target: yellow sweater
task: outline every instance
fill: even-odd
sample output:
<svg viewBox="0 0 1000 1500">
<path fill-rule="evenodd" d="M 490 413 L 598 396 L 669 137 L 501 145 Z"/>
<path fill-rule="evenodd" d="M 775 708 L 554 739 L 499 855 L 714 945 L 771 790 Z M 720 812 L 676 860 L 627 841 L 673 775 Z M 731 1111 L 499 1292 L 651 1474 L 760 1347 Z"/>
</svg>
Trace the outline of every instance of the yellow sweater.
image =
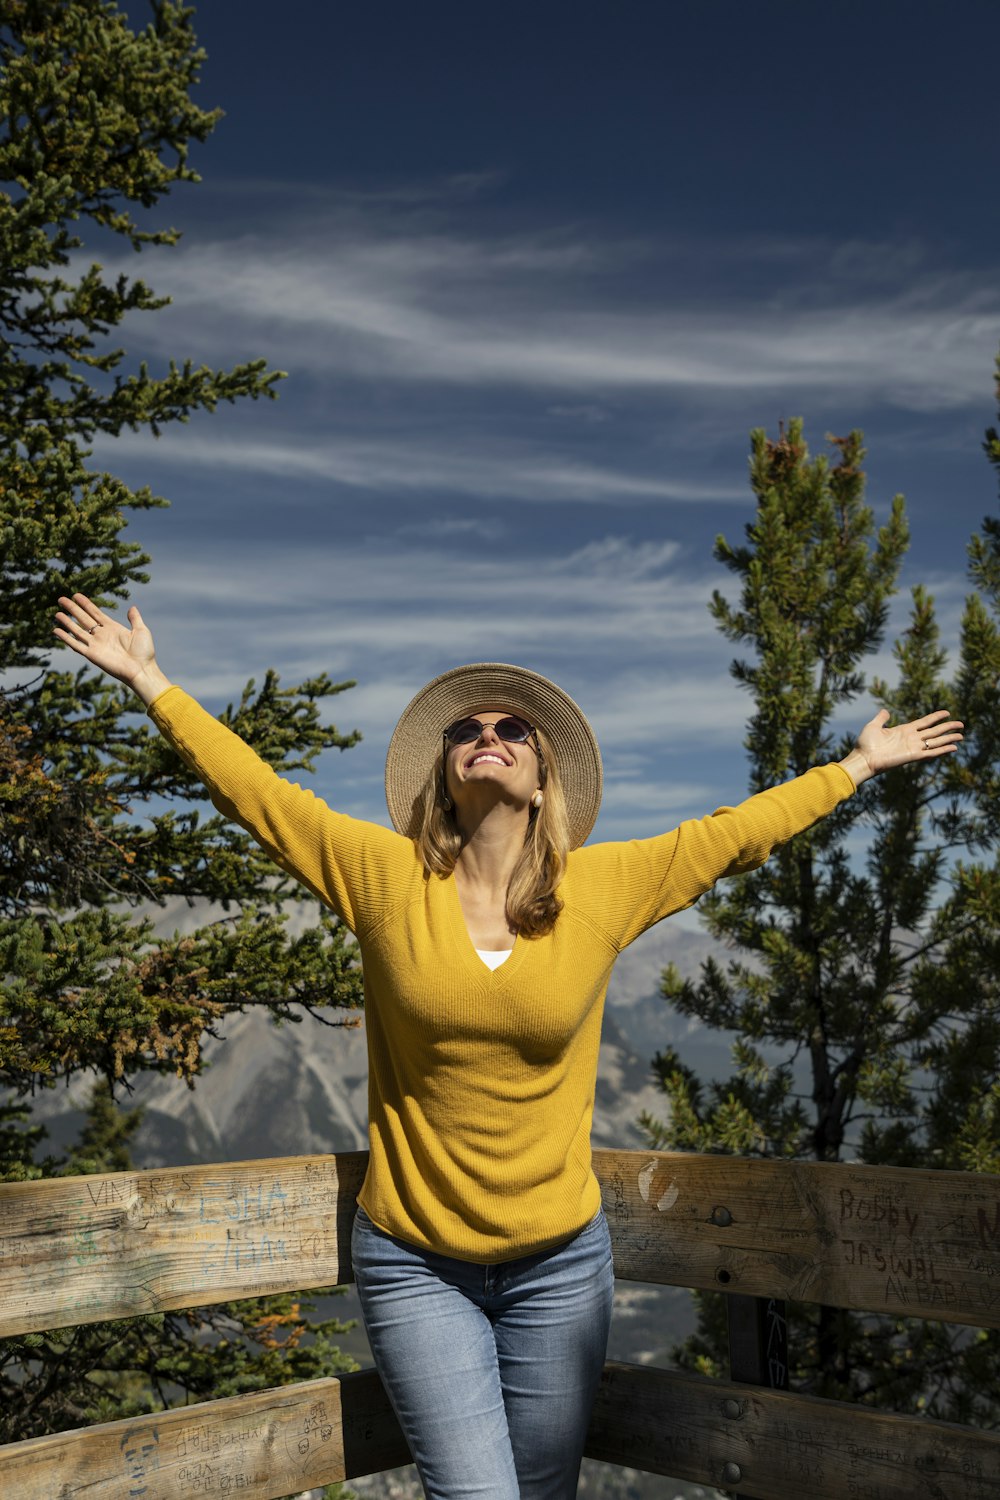
<svg viewBox="0 0 1000 1500">
<path fill-rule="evenodd" d="M 590 1221 L 600 1207 L 600 1190 L 591 1168 L 590 1137 L 603 1005 L 612 965 L 621 950 L 654 923 L 692 903 L 721 877 L 757 868 L 773 848 L 827 814 L 855 788 L 838 764 L 813 769 L 804 776 L 652 839 L 586 846 L 571 853 L 560 893 L 565 905 L 550 935 L 534 940 L 517 939 L 509 959 L 492 972 L 477 956 L 465 926 L 454 879 L 427 875 L 412 841 L 386 828 L 335 813 L 313 793 L 285 780 L 179 688 L 170 687 L 150 707 L 152 720 L 204 782 L 217 809 L 246 828 L 271 856 L 328 904 L 357 935 L 364 967 L 369 1062 L 370 1164 L 359 1200 L 375 1224 L 406 1241 L 481 1264 L 513 1258 L 566 1239 Z"/>
</svg>

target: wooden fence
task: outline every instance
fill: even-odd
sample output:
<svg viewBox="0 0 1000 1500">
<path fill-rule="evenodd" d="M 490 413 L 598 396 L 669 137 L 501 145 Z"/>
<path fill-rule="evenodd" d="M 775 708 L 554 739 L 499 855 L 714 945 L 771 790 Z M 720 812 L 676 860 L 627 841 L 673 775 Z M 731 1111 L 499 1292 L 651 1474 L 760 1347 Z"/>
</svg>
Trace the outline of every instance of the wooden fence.
<svg viewBox="0 0 1000 1500">
<path fill-rule="evenodd" d="M 619 1278 L 725 1291 L 742 1310 L 772 1310 L 754 1326 L 780 1341 L 780 1299 L 1000 1328 L 1000 1176 L 607 1150 L 595 1152 Z M 350 1230 L 366 1154 L 346 1153 L 0 1185 L 0 1336 L 350 1281 Z M 672 1371 L 608 1362 L 593 1416 L 586 1452 L 603 1461 L 769 1500 L 915 1500 L 996 1500 L 1000 1492 L 1000 1434 L 804 1396 L 744 1381 L 714 1381 Z M 190 1496 L 250 1496 L 265 1500 L 405 1464 L 410 1457 L 376 1375 L 369 1370 L 0 1446 L 0 1491 L 6 1500 L 177 1500 Z"/>
</svg>

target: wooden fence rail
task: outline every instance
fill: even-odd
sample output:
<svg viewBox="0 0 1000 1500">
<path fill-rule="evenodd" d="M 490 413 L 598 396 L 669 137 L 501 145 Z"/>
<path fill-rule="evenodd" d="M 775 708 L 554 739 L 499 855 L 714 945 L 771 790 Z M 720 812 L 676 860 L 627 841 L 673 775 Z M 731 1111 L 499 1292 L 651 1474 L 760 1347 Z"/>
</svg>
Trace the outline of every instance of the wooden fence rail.
<svg viewBox="0 0 1000 1500">
<path fill-rule="evenodd" d="M 1000 1176 L 623 1151 L 597 1151 L 595 1157 L 620 1278 L 1000 1328 Z M 0 1336 L 350 1281 L 350 1229 L 366 1153 L 346 1153 L 0 1185 Z M 605 1461 L 775 1500 L 914 1500 L 996 1500 L 1000 1492 L 1000 1435 L 747 1385 L 609 1362 L 593 1416 L 587 1453 Z M 44 1437 L 0 1448 L 0 1489 L 5 1499 L 174 1500 L 189 1496 L 242 1494 L 262 1500 L 404 1464 L 409 1454 L 375 1375 L 361 1372 Z"/>
</svg>

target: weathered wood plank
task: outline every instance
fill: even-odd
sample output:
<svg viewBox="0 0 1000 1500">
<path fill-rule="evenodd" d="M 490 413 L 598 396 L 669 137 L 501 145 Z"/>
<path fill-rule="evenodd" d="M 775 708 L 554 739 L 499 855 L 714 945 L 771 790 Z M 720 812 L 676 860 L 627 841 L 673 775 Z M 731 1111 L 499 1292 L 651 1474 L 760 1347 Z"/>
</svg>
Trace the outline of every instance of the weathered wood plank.
<svg viewBox="0 0 1000 1500">
<path fill-rule="evenodd" d="M 706 1156 L 601 1150 L 595 1153 L 619 1277 L 917 1316 L 938 1317 L 975 1326 L 1000 1326 L 1000 1178 L 993 1176 Z M 350 1280 L 349 1231 L 367 1153 L 338 1154 L 0 1185 L 0 1334 L 10 1334 Z"/>
<path fill-rule="evenodd" d="M 595 1408 L 587 1446 L 588 1456 L 647 1472 L 727 1488 L 737 1484 L 764 1500 L 845 1500 L 912 1500 L 916 1494 L 939 1500 L 996 1500 L 1000 1460 L 1000 1436 L 922 1419 L 892 1416 L 853 1406 L 648 1368 L 608 1363 Z M 73 1431 L 0 1448 L 0 1482 L 8 1500 L 183 1500 L 192 1495 L 248 1495 L 263 1500 L 397 1466 L 410 1460 L 404 1441 L 374 1371 L 322 1380 Z"/>
<path fill-rule="evenodd" d="M 275 1292 L 333 1284 L 350 1279 L 350 1230 L 368 1153 L 356 1152 L 40 1181 L 0 1185 L 0 1335 L 99 1321 Z"/>
<path fill-rule="evenodd" d="M 66 1500 L 78 1496 L 91 1500 L 178 1500 L 191 1496 L 249 1496 L 264 1500 L 409 1463 L 410 1454 L 379 1380 L 372 1370 L 167 1411 L 145 1418 L 99 1425 L 0 1447 L 0 1488 L 6 1500 Z"/>
<path fill-rule="evenodd" d="M 937 1318 L 976 1326 L 1000 1327 L 1000 1176 L 855 1165 L 780 1162 L 722 1156 L 601 1150 L 594 1153 L 611 1230 L 616 1277 L 804 1301 L 889 1314 Z"/>
<path fill-rule="evenodd" d="M 1000 1433 L 985 1433 L 950 1424 L 881 1413 L 861 1407 L 649 1368 L 607 1363 L 587 1442 L 587 1456 L 614 1464 L 725 1489 L 739 1488 L 763 1500 L 847 1500 L 847 1496 L 870 1500 L 995 1500 L 1000 1489 Z"/>
</svg>

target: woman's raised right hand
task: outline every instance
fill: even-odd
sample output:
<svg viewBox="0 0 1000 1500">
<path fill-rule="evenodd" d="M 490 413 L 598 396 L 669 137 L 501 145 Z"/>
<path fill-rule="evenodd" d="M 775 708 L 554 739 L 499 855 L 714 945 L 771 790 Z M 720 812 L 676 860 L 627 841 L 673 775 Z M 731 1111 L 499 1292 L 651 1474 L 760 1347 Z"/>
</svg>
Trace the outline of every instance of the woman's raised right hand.
<svg viewBox="0 0 1000 1500">
<path fill-rule="evenodd" d="M 108 616 L 84 594 L 78 593 L 71 598 L 60 596 L 54 634 L 78 654 L 111 676 L 129 686 L 147 703 L 170 684 L 156 663 L 153 638 L 135 605 L 127 611 L 128 626 Z"/>
</svg>

